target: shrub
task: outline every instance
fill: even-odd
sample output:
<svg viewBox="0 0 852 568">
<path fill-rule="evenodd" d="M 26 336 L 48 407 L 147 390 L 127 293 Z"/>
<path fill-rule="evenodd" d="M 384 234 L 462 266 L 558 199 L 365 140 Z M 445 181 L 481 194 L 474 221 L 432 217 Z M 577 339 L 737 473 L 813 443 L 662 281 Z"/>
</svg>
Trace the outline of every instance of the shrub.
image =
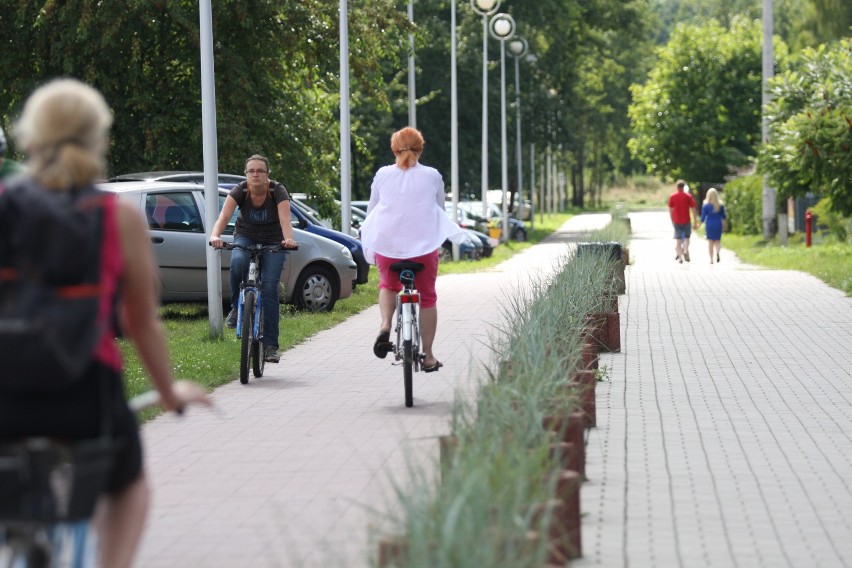
<svg viewBox="0 0 852 568">
<path fill-rule="evenodd" d="M 730 229 L 733 233 L 745 235 L 758 235 L 762 233 L 762 176 L 753 174 L 735 179 L 726 185 L 724 193 L 724 200 Z"/>
<path fill-rule="evenodd" d="M 832 209 L 832 203 L 830 198 L 827 197 L 820 200 L 811 210 L 816 217 L 816 225 L 813 229 L 826 232 L 834 237 L 839 241 L 843 242 L 847 240 L 852 232 L 852 218 L 845 217 Z"/>
</svg>

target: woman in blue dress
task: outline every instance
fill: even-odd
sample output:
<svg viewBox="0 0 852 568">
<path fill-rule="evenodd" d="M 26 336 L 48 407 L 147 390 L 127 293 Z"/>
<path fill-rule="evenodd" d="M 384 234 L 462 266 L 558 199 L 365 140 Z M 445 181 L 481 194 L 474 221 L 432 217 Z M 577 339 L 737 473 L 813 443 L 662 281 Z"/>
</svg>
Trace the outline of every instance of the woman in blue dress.
<svg viewBox="0 0 852 568">
<path fill-rule="evenodd" d="M 715 251 L 715 262 L 720 262 L 721 239 L 726 217 L 725 207 L 721 202 L 718 190 L 714 188 L 710 188 L 707 192 L 701 211 L 700 219 L 699 223 L 705 223 L 706 238 L 708 242 L 710 262 L 712 265 L 714 261 L 714 249 Z"/>
</svg>

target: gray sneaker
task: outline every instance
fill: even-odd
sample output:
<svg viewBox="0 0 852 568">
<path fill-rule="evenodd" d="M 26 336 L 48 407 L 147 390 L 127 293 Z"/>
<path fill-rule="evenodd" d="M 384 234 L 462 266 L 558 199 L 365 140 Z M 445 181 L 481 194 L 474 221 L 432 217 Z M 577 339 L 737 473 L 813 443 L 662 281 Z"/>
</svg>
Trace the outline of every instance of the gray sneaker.
<svg viewBox="0 0 852 568">
<path fill-rule="evenodd" d="M 225 324 L 227 327 L 232 329 L 236 328 L 237 324 L 238 313 L 236 309 L 232 308 L 229 312 L 225 319 Z"/>
<path fill-rule="evenodd" d="M 265 346 L 264 351 L 264 361 L 271 363 L 278 363 L 280 360 L 280 355 L 276 347 L 270 346 Z"/>
</svg>

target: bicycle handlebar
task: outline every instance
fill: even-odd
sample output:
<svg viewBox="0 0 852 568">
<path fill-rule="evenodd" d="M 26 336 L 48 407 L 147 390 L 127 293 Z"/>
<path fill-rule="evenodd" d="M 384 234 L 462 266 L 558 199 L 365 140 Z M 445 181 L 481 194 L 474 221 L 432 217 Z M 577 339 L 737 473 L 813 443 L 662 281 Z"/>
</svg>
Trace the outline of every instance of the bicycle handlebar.
<svg viewBox="0 0 852 568">
<path fill-rule="evenodd" d="M 234 243 L 223 242 L 223 246 L 220 248 L 227 250 L 239 249 L 247 252 L 256 251 L 281 252 L 289 252 L 299 250 L 298 242 L 295 247 L 285 247 L 279 244 L 271 245 L 265 245 L 257 244 L 249 246 L 241 245 Z M 213 246 L 212 242 L 208 242 L 208 246 Z"/>
</svg>

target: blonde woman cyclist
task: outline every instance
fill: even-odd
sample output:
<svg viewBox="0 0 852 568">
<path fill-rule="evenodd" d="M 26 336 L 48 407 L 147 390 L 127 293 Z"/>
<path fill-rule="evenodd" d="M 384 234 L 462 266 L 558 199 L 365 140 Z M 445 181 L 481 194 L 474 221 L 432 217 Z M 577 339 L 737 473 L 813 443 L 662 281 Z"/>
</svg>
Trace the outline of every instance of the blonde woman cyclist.
<svg viewBox="0 0 852 568">
<path fill-rule="evenodd" d="M 94 241 L 100 250 L 99 325 L 103 330 L 82 376 L 58 392 L 21 393 L 5 389 L 0 392 L 0 440 L 12 440 L 34 436 L 78 440 L 97 438 L 101 430 L 102 408 L 109 408 L 110 431 L 117 440 L 112 466 L 94 521 L 98 532 L 101 566 L 123 568 L 131 566 L 144 526 L 150 498 L 137 422 L 125 400 L 121 355 L 116 340 L 114 310 L 120 314 L 124 333 L 134 344 L 165 409 L 179 411 L 189 403 L 211 404 L 203 388 L 187 381 L 174 382 L 164 332 L 159 319 L 155 280 L 155 269 L 146 228 L 136 208 L 119 201 L 114 195 L 105 195 L 101 241 Z M 85 199 L 97 193 L 93 182 L 104 177 L 109 130 L 113 117 L 101 93 L 74 79 L 58 79 L 38 88 L 27 101 L 15 130 L 18 145 L 27 155 L 28 175 L 5 185 L 4 192 L 40 196 L 41 200 Z"/>
</svg>

